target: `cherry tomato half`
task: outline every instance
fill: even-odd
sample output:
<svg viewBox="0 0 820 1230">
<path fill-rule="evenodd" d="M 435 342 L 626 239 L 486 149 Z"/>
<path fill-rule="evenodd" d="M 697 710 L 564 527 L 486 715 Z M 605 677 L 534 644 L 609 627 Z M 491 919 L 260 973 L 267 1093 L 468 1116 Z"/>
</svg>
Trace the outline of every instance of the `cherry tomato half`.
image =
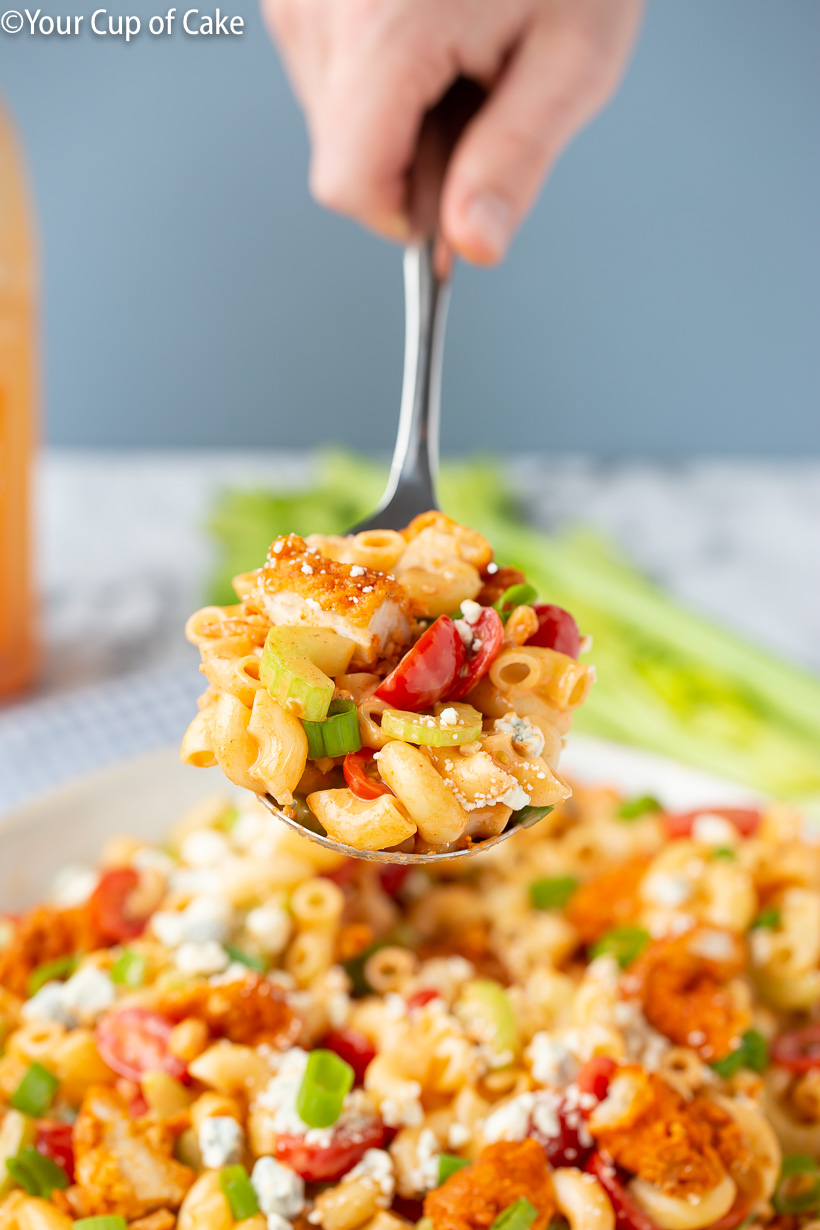
<svg viewBox="0 0 820 1230">
<path fill-rule="evenodd" d="M 376 1054 L 376 1050 L 366 1035 L 354 1029 L 331 1030 L 326 1034 L 320 1044 L 324 1048 L 333 1051 L 353 1068 L 356 1084 L 362 1086 L 366 1070 Z"/>
<path fill-rule="evenodd" d="M 587 1172 L 594 1175 L 606 1193 L 614 1210 L 616 1230 L 658 1230 L 656 1223 L 644 1211 L 630 1194 L 610 1161 L 604 1159 L 599 1152 L 594 1152 L 585 1166 Z"/>
<path fill-rule="evenodd" d="M 106 944 L 114 944 L 140 936 L 148 919 L 136 917 L 128 913 L 128 899 L 139 885 L 139 874 L 134 868 L 117 868 L 104 872 L 88 902 L 88 908 Z"/>
<path fill-rule="evenodd" d="M 106 1064 L 119 1075 L 138 1084 L 145 1072 L 159 1070 L 177 1079 L 186 1078 L 187 1072 L 185 1064 L 168 1050 L 168 1040 L 173 1028 L 172 1022 L 160 1014 L 145 1008 L 134 1007 L 111 1012 L 101 1018 L 97 1026 L 96 1037 L 98 1051 Z"/>
<path fill-rule="evenodd" d="M 378 876 L 381 887 L 385 894 L 391 897 L 396 897 L 410 872 L 410 866 L 398 864 L 384 864 L 379 869 Z"/>
<path fill-rule="evenodd" d="M 442 615 L 428 628 L 376 691 L 376 697 L 400 709 L 411 711 L 420 711 L 428 708 L 445 696 L 453 685 L 465 660 L 465 649 L 453 620 L 448 615 Z"/>
<path fill-rule="evenodd" d="M 386 1129 L 381 1119 L 374 1118 L 370 1124 L 357 1124 L 355 1128 L 342 1126 L 337 1129 L 328 1145 L 308 1143 L 305 1136 L 288 1133 L 277 1133 L 274 1151 L 277 1158 L 296 1172 L 307 1182 L 326 1182 L 338 1180 L 359 1162 L 368 1149 L 382 1147 L 386 1138 Z"/>
<path fill-rule="evenodd" d="M 533 646 L 553 649 L 576 659 L 580 651 L 581 638 L 577 623 L 572 615 L 558 605 L 537 603 L 532 605 L 539 620 L 539 628 L 526 643 Z"/>
<path fill-rule="evenodd" d="M 580 1069 L 577 1082 L 581 1093 L 591 1094 L 600 1102 L 606 1097 L 611 1079 L 617 1067 L 615 1060 L 608 1056 L 598 1055 L 592 1057 L 583 1064 Z"/>
<path fill-rule="evenodd" d="M 72 1130 L 72 1124 L 60 1120 L 42 1119 L 37 1122 L 35 1146 L 38 1152 L 54 1161 L 64 1169 L 70 1181 L 74 1183 L 74 1156 Z"/>
<path fill-rule="evenodd" d="M 558 1133 L 544 1136 L 533 1122 L 530 1127 L 529 1135 L 541 1145 L 552 1168 L 574 1167 L 578 1168 L 583 1167 L 593 1148 L 581 1113 L 576 1106 L 569 1110 L 563 1102 L 557 1109 Z"/>
<path fill-rule="evenodd" d="M 720 817 L 730 823 L 742 837 L 752 836 L 758 829 L 761 819 L 761 812 L 756 809 L 729 807 L 703 807 L 696 810 L 681 813 L 665 814 L 663 821 L 667 836 L 674 839 L 692 836 L 694 821 L 701 815 L 712 815 Z"/>
<path fill-rule="evenodd" d="M 374 751 L 369 748 L 361 748 L 360 750 L 346 755 L 343 764 L 343 771 L 346 783 L 354 796 L 362 800 L 369 801 L 386 794 L 390 795 L 395 794 L 388 785 L 367 772 L 367 767 L 374 763 Z"/>
<path fill-rule="evenodd" d="M 816 1022 L 798 1029 L 782 1033 L 776 1036 L 771 1045 L 771 1058 L 774 1063 L 796 1073 L 805 1073 L 820 1066 L 820 1022 Z"/>
<path fill-rule="evenodd" d="M 440 991 L 435 988 L 429 987 L 421 987 L 408 996 L 406 1001 L 408 1010 L 420 1009 L 436 999 L 442 998 Z"/>
<path fill-rule="evenodd" d="M 491 608 L 485 608 L 473 626 L 474 641 L 478 643 L 478 649 L 473 653 L 467 655 L 456 682 L 450 689 L 445 697 L 446 701 L 458 701 L 468 694 L 487 673 L 502 647 L 504 631 L 504 626 L 497 611 Z"/>
</svg>

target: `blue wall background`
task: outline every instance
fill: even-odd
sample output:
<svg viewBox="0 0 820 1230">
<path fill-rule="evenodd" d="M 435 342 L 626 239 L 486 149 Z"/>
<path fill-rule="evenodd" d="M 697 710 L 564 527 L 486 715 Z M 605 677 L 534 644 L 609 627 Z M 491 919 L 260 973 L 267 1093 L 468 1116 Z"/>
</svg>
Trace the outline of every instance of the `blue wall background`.
<svg viewBox="0 0 820 1230">
<path fill-rule="evenodd" d="M 452 308 L 445 379 L 444 447 L 449 450 L 534 448 L 675 457 L 698 454 L 800 455 L 820 450 L 820 158 L 820 4 L 813 0 L 654 0 L 626 85 L 608 112 L 566 153 L 504 267 L 493 271 L 459 270 Z M 332 439 L 381 450 L 391 445 L 400 384 L 403 309 L 398 252 L 312 204 L 306 189 L 307 145 L 303 123 L 252 1 L 227 10 L 245 14 L 247 32 L 238 40 L 141 36 L 131 44 L 84 35 L 74 39 L 0 35 L 0 90 L 16 115 L 31 162 L 44 252 L 45 377 L 48 439 L 60 445 L 303 445 Z M 109 10 L 150 16 L 168 5 L 131 0 Z M 68 0 L 39 0 L 43 13 L 66 13 Z"/>
</svg>

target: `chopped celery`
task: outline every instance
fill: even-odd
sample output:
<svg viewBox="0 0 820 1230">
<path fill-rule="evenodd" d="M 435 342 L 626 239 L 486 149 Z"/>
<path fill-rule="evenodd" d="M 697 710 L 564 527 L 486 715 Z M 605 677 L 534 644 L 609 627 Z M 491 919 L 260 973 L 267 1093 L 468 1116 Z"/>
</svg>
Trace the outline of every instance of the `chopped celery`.
<svg viewBox="0 0 820 1230">
<path fill-rule="evenodd" d="M 0 1128 L 0 1200 L 14 1187 L 14 1179 L 7 1169 L 7 1162 L 17 1156 L 21 1150 L 34 1145 L 36 1137 L 36 1126 L 33 1119 L 17 1110 L 11 1109 L 6 1112 Z"/>
<path fill-rule="evenodd" d="M 482 715 L 472 706 L 461 703 L 435 705 L 435 715 L 421 714 L 394 709 L 387 709 L 382 713 L 381 728 L 383 732 L 398 740 L 415 744 L 445 747 L 470 743 L 479 738 L 482 730 Z"/>
<path fill-rule="evenodd" d="M 327 716 L 334 690 L 334 681 L 306 655 L 311 647 L 310 639 L 303 634 L 314 630 L 274 627 L 268 634 L 263 652 L 260 673 L 261 680 L 273 698 L 282 705 L 291 708 L 302 720 L 318 722 Z"/>
<path fill-rule="evenodd" d="M 514 1010 L 506 991 L 500 983 L 489 979 L 475 979 L 466 984 L 456 1004 L 456 1012 L 459 1018 L 478 1040 L 488 1046 L 498 1058 L 504 1057 L 507 1062 L 511 1062 L 519 1047 L 519 1032 Z"/>
<path fill-rule="evenodd" d="M 303 719 L 303 724 L 308 740 L 308 758 L 313 759 L 342 756 L 361 749 L 361 740 L 357 709 L 352 701 L 336 698 L 331 701 L 328 711 L 328 716 L 322 721 L 310 721 Z"/>
</svg>

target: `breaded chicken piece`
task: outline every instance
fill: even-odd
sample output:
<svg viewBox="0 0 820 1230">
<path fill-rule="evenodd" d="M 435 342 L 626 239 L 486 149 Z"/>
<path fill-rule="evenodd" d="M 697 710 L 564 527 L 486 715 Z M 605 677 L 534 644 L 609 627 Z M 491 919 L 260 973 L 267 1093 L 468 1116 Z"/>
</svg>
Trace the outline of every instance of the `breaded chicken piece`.
<svg viewBox="0 0 820 1230">
<path fill-rule="evenodd" d="M 120 1215 L 129 1220 L 142 1217 L 156 1210 L 178 1208 L 195 1178 L 194 1171 L 173 1159 L 173 1150 L 176 1134 L 170 1123 L 131 1119 L 126 1101 L 111 1088 L 95 1087 L 86 1096 L 73 1130 L 76 1176 L 85 1215 Z"/>
<path fill-rule="evenodd" d="M 613 927 L 633 922 L 641 911 L 637 892 L 648 867 L 649 859 L 639 855 L 597 876 L 583 884 L 573 893 L 566 909 L 566 916 L 578 932 L 583 943 L 591 944 Z"/>
<path fill-rule="evenodd" d="M 411 600 L 393 577 L 378 571 L 329 559 L 296 535 L 277 538 L 272 545 L 265 565 L 258 571 L 255 584 L 246 600 L 246 609 L 258 609 L 277 625 L 326 627 L 354 642 L 356 646 L 352 667 L 370 667 L 379 660 L 396 658 L 409 639 L 413 612 Z"/>
<path fill-rule="evenodd" d="M 10 942 L 0 955 L 0 985 L 19 997 L 26 997 L 29 977 L 38 966 L 79 952 L 91 951 L 103 942 L 91 912 L 86 906 L 62 909 L 50 906 L 38 906 L 24 915 L 16 926 Z"/>
<path fill-rule="evenodd" d="M 424 1204 L 424 1215 L 430 1219 L 435 1230 L 488 1230 L 499 1214 L 520 1199 L 526 1199 L 538 1212 L 530 1230 L 545 1230 L 555 1209 L 555 1199 L 545 1154 L 541 1146 L 531 1139 L 520 1142 L 498 1142 L 484 1147 L 475 1162 L 451 1175 L 444 1183 L 426 1196 Z"/>
<path fill-rule="evenodd" d="M 737 1123 L 725 1110 L 699 1093 L 688 1103 L 654 1073 L 648 1073 L 635 1066 L 627 1066 L 618 1070 L 610 1085 L 607 1097 L 593 1112 L 588 1121 L 589 1129 L 598 1144 L 616 1164 L 659 1187 L 667 1194 L 684 1198 L 698 1196 L 714 1188 L 728 1172 L 745 1172 L 751 1164 L 751 1156 Z"/>
</svg>

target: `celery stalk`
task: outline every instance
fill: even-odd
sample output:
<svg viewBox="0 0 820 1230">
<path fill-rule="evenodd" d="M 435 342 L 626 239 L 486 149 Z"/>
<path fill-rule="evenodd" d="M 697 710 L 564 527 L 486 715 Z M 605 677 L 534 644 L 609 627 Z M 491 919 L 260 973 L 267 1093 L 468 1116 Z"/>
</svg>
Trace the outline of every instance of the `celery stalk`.
<svg viewBox="0 0 820 1230">
<path fill-rule="evenodd" d="M 261 681 L 273 698 L 283 706 L 291 708 L 300 718 L 311 721 L 321 721 L 326 717 L 334 691 L 334 682 L 306 656 L 295 648 L 291 638 L 283 638 L 280 633 L 295 630 L 274 628 L 269 633 L 264 647 L 260 670 Z"/>
</svg>

